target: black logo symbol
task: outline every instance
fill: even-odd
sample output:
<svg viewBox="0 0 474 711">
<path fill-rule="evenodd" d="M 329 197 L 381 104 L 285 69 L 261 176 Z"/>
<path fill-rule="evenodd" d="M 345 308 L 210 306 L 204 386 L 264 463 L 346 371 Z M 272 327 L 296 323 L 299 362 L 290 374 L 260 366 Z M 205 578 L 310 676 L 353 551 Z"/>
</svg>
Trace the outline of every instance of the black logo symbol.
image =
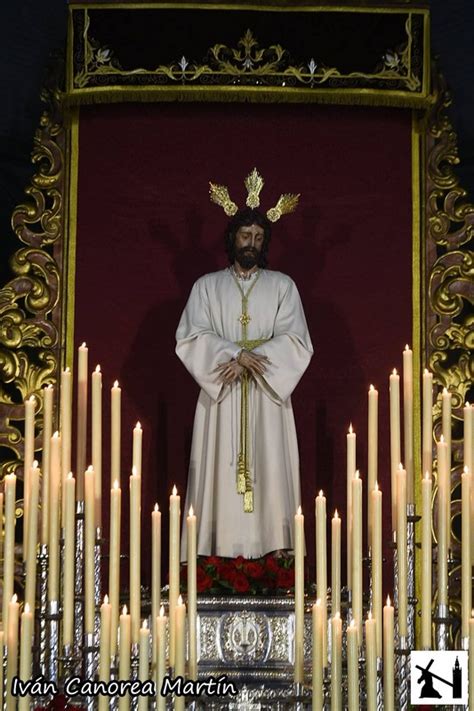
<svg viewBox="0 0 474 711">
<path fill-rule="evenodd" d="M 431 659 L 426 667 L 416 665 L 416 668 L 420 670 L 421 674 L 417 682 L 418 684 L 423 683 L 423 687 L 421 689 L 420 698 L 441 698 L 441 694 L 433 687 L 433 678 L 451 687 L 454 699 L 462 697 L 462 670 L 460 667 L 458 657 L 457 656 L 452 672 L 452 682 L 435 674 L 429 670 L 435 659 Z"/>
</svg>

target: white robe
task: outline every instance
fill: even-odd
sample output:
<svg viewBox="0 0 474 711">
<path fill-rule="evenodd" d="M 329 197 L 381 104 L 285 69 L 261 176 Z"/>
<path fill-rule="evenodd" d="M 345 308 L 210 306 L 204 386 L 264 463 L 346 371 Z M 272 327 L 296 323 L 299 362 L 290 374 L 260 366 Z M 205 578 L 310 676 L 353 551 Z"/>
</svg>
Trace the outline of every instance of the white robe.
<svg viewBox="0 0 474 711">
<path fill-rule="evenodd" d="M 242 326 L 239 318 L 242 312 L 242 297 L 229 268 L 202 277 L 195 283 L 177 329 L 176 353 L 201 388 L 195 415 L 186 500 L 184 512 L 192 505 L 197 515 L 198 555 L 256 558 L 274 550 L 293 548 L 293 524 L 295 511 L 301 503 L 297 438 L 290 396 L 308 365 L 313 351 L 301 302 L 296 286 L 290 277 L 277 271 L 262 270 L 248 298 L 248 313 L 251 319 L 248 325 L 247 340 L 269 339 L 253 351 L 268 357 L 270 361 L 264 376 L 249 381 L 249 456 L 254 495 L 253 513 L 244 513 L 242 494 L 237 494 L 236 475 L 240 426 L 240 380 L 228 385 L 219 384 L 214 370 L 218 364 L 230 360 L 239 348 L 238 343 L 242 338 Z M 185 529 L 183 524 L 182 559 L 186 552 Z M 253 280 L 239 282 L 246 293 Z"/>
</svg>

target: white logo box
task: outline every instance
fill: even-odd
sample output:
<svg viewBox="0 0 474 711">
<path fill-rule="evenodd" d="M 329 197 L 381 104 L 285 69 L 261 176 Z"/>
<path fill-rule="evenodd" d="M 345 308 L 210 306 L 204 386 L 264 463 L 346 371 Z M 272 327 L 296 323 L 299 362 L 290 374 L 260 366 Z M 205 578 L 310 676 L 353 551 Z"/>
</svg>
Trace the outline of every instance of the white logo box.
<svg viewBox="0 0 474 711">
<path fill-rule="evenodd" d="M 411 689 L 410 700 L 412 705 L 466 705 L 468 701 L 468 651 L 413 651 L 410 655 L 411 679 Z"/>
</svg>

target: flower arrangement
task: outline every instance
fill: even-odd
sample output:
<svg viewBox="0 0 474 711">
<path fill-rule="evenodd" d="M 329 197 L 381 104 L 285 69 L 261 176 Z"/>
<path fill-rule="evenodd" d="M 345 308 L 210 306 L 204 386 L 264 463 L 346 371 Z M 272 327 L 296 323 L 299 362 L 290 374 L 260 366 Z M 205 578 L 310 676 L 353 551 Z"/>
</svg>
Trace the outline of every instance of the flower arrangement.
<svg viewBox="0 0 474 711">
<path fill-rule="evenodd" d="M 251 594 L 258 595 L 287 593 L 294 589 L 294 557 L 285 555 L 277 556 L 271 553 L 259 559 L 246 559 L 241 556 L 234 558 L 223 558 L 215 556 L 198 557 L 197 564 L 197 593 L 222 594 Z M 186 584 L 187 566 L 183 565 L 181 569 L 182 584 Z"/>
</svg>

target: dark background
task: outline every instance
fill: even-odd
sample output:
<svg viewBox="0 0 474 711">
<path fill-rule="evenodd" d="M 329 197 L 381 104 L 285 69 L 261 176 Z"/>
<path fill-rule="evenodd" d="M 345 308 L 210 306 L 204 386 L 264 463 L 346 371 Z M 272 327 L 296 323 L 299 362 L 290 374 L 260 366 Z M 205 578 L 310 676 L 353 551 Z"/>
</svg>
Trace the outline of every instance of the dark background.
<svg viewBox="0 0 474 711">
<path fill-rule="evenodd" d="M 24 187 L 28 184 L 32 171 L 30 156 L 34 132 L 38 124 L 41 108 L 39 96 L 48 59 L 53 51 L 63 49 L 66 41 L 67 7 L 63 0 L 49 0 L 42 2 L 35 0 L 18 0 L 14 2 L 2 2 L 0 8 L 0 268 L 0 285 L 10 278 L 8 266 L 2 256 L 9 253 L 15 242 L 9 225 L 12 210 L 22 200 Z M 474 53 L 472 47 L 472 32 L 474 12 L 473 0 L 431 0 L 432 24 L 432 53 L 440 56 L 439 63 L 453 92 L 454 102 L 452 113 L 454 124 L 458 134 L 461 163 L 458 169 L 462 185 L 474 196 L 474 123 L 472 119 L 474 112 Z"/>
</svg>

